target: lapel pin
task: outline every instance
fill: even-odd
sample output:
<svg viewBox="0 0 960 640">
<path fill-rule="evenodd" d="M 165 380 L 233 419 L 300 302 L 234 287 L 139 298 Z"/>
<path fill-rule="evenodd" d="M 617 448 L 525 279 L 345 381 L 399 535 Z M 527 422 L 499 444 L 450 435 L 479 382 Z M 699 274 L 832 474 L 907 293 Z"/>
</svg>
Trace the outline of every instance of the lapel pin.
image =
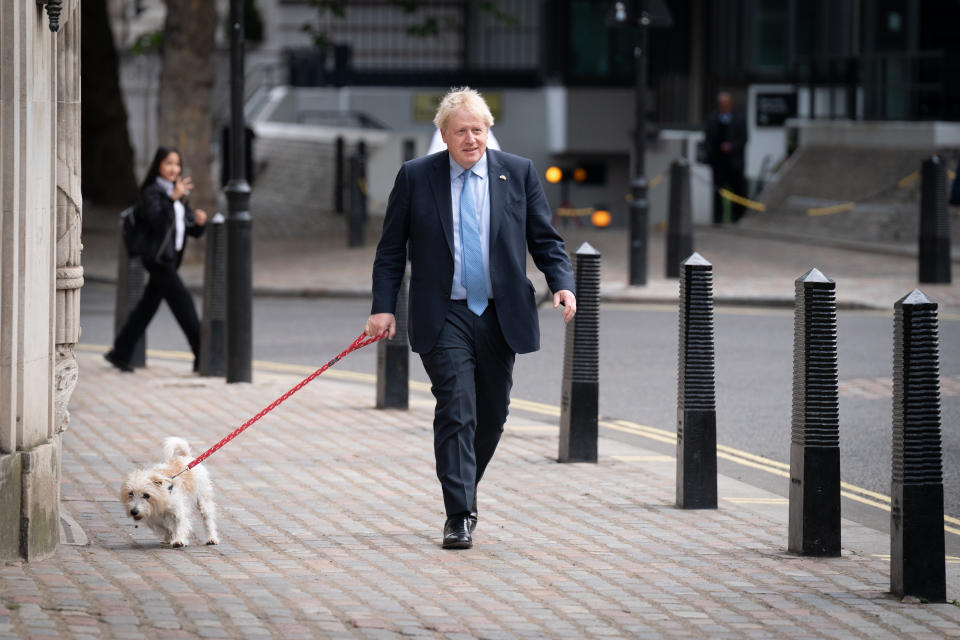
<svg viewBox="0 0 960 640">
<path fill-rule="evenodd" d="M 505 175 L 502 174 L 499 176 L 500 180 L 506 181 L 507 179 Z"/>
</svg>

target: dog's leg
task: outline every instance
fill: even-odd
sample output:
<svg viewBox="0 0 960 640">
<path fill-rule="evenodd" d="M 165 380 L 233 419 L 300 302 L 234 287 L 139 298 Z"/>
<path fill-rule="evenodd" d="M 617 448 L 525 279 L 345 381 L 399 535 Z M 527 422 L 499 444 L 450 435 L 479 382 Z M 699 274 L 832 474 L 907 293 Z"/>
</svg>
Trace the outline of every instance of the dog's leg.
<svg viewBox="0 0 960 640">
<path fill-rule="evenodd" d="M 215 518 L 216 514 L 216 506 L 213 500 L 209 497 L 204 495 L 199 495 L 197 501 L 197 506 L 207 532 L 207 545 L 214 545 L 219 544 L 218 532 Z"/>
<path fill-rule="evenodd" d="M 174 531 L 171 545 L 175 548 L 183 547 L 187 546 L 191 529 L 189 515 L 187 509 L 182 500 L 177 500 L 173 506 L 174 510 L 173 516 L 174 522 Z"/>
</svg>

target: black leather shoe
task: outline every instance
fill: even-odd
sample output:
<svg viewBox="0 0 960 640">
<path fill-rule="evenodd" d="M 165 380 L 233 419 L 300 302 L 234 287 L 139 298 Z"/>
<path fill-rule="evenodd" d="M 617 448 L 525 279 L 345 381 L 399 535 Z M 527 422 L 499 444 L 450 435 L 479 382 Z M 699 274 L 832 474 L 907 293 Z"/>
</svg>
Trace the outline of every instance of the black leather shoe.
<svg viewBox="0 0 960 640">
<path fill-rule="evenodd" d="M 475 495 L 470 512 L 468 517 L 470 521 L 469 530 L 472 535 L 477 525 L 478 521 L 478 513 L 476 495 Z"/>
<path fill-rule="evenodd" d="M 444 527 L 442 548 L 447 549 L 468 549 L 472 547 L 472 542 L 470 524 L 470 519 L 468 515 L 460 515 L 447 518 Z"/>
<path fill-rule="evenodd" d="M 104 359 L 116 368 L 123 372 L 129 373 L 133 373 L 134 369 L 129 364 L 119 360 L 114 351 L 111 350 L 104 354 Z"/>
</svg>

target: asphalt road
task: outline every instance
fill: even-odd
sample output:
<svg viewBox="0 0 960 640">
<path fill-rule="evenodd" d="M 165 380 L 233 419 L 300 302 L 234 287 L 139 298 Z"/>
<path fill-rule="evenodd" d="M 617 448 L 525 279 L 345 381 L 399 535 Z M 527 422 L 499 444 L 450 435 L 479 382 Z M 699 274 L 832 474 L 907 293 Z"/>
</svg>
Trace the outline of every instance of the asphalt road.
<svg viewBox="0 0 960 640">
<path fill-rule="evenodd" d="M 718 444 L 789 464 L 792 391 L 793 314 L 791 309 L 720 308 L 716 315 Z M 678 320 L 675 308 L 663 306 L 603 305 L 601 319 L 600 417 L 619 420 L 675 432 L 676 409 Z M 873 379 L 890 379 L 892 364 L 892 317 L 889 313 L 842 311 L 838 318 L 840 380 L 865 389 L 868 397 L 841 394 L 841 463 L 843 480 L 868 490 L 890 495 L 891 397 L 871 391 Z M 283 298 L 258 298 L 254 304 L 254 359 L 319 366 L 347 346 L 361 332 L 370 307 L 367 300 Z M 565 329 L 556 310 L 541 309 L 542 349 L 536 353 L 518 357 L 514 378 L 513 398 L 559 406 Z M 960 518 L 960 397 L 945 394 L 942 401 L 946 513 Z M 89 283 L 83 290 L 81 305 L 82 343 L 106 345 L 112 340 L 113 286 Z M 960 377 L 960 318 L 941 318 L 941 374 Z M 721 458 L 720 471 L 787 496 L 788 479 L 765 470 Z M 147 333 L 149 348 L 187 350 L 187 343 L 164 305 Z M 886 530 L 890 514 L 855 501 L 844 500 L 844 515 Z M 374 374 L 377 350 L 370 348 L 352 354 L 336 368 Z M 411 357 L 411 378 L 426 382 L 427 378 L 417 357 Z M 643 446 L 673 454 L 675 446 L 645 438 Z M 605 434 L 620 438 L 645 437 L 608 428 Z M 960 536 L 948 535 L 948 549 L 960 549 Z"/>
</svg>

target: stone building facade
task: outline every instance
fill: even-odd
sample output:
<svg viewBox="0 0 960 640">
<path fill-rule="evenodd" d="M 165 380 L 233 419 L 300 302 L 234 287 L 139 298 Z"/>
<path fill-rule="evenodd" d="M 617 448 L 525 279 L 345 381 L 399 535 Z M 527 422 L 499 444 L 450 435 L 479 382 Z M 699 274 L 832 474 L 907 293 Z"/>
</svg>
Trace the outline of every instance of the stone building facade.
<svg viewBox="0 0 960 640">
<path fill-rule="evenodd" d="M 62 439 L 69 425 L 68 402 L 79 377 L 74 349 L 79 336 L 79 296 L 84 277 L 81 264 L 80 119 L 80 0 L 19 0 L 0 3 L 0 192 L 0 560 L 17 559 L 38 560 L 54 552 L 59 539 L 59 497 Z"/>
</svg>

